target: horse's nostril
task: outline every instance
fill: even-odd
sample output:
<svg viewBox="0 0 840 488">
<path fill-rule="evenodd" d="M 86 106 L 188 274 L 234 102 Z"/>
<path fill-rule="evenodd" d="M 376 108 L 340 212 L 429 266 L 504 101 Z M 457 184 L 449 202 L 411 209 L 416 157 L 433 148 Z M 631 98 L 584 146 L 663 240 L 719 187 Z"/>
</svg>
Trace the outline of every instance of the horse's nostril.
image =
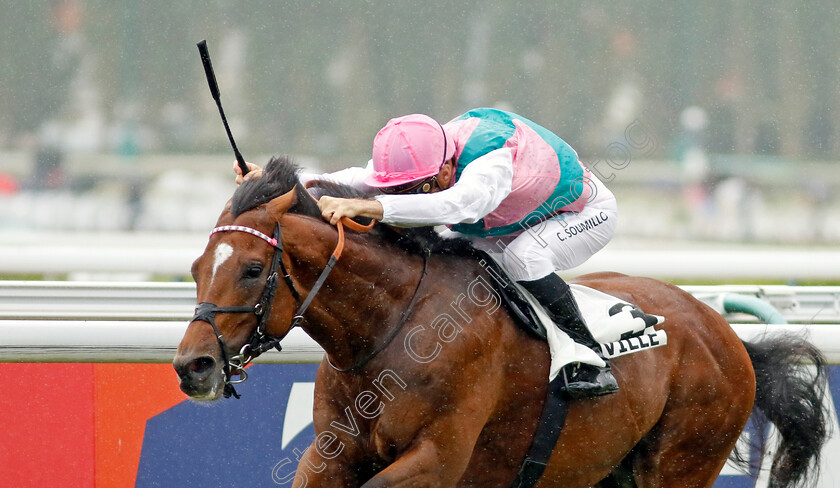
<svg viewBox="0 0 840 488">
<path fill-rule="evenodd" d="M 189 369 L 191 373 L 198 375 L 203 374 L 211 370 L 215 367 L 215 361 L 212 357 L 208 356 L 202 356 L 192 361 L 189 365 Z"/>
</svg>

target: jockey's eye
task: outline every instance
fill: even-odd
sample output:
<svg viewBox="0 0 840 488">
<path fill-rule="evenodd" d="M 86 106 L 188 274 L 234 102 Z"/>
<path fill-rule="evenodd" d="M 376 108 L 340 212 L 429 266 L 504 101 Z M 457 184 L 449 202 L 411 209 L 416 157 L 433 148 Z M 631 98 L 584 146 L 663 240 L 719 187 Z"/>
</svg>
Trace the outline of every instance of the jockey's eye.
<svg viewBox="0 0 840 488">
<path fill-rule="evenodd" d="M 243 279 L 254 279 L 260 277 L 262 273 L 263 269 L 262 265 L 257 264 L 253 264 L 248 266 L 245 270 L 243 274 Z"/>
</svg>

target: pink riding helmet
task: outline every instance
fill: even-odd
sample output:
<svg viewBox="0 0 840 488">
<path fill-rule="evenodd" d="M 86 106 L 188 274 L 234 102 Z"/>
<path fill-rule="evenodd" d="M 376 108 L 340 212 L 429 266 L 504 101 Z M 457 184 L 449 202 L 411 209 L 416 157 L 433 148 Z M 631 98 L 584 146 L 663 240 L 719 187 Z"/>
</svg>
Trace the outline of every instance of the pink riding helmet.
<svg viewBox="0 0 840 488">
<path fill-rule="evenodd" d="M 430 117 L 422 114 L 412 114 L 390 120 L 377 134 L 374 140 L 372 157 L 374 172 L 366 178 L 365 183 L 373 187 L 392 187 L 423 179 L 438 173 L 443 163 L 451 158 L 455 151 L 453 138 L 443 129 L 442 125 Z"/>
</svg>

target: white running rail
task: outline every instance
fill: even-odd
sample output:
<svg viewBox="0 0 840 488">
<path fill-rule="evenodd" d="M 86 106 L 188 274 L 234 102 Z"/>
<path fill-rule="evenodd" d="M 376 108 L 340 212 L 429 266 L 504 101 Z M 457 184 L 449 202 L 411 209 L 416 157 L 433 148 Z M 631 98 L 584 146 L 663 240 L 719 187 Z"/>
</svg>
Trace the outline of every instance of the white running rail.
<svg viewBox="0 0 840 488">
<path fill-rule="evenodd" d="M 0 362 L 170 362 L 195 307 L 195 287 L 193 283 L 140 283 L 0 281 Z M 840 287 L 812 287 L 738 285 L 734 286 L 684 286 L 685 290 L 699 297 L 706 298 L 724 293 L 736 293 L 761 298 L 777 308 L 791 324 L 783 325 L 764 325 L 748 315 L 738 314 L 727 317 L 740 337 L 748 340 L 762 333 L 789 330 L 807 333 L 811 341 L 822 349 L 832 363 L 840 363 Z M 323 355 L 321 348 L 300 330 L 294 330 L 283 342 L 283 352 L 270 351 L 257 360 L 272 363 L 319 362 Z"/>
</svg>

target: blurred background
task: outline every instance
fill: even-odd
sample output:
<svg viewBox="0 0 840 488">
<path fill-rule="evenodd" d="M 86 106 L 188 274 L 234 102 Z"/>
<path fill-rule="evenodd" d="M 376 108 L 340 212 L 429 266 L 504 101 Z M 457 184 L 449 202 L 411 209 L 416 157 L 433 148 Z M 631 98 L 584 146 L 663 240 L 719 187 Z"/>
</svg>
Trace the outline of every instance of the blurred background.
<svg viewBox="0 0 840 488">
<path fill-rule="evenodd" d="M 832 246 L 840 242 L 840 204 L 838 200 L 840 136 L 840 4 L 832 0 L 747 2 L 743 0 L 694 2 L 576 2 L 549 0 L 520 4 L 506 0 L 405 2 L 372 0 L 317 1 L 67 0 L 4 1 L 0 30 L 0 234 L 36 231 L 153 231 L 207 233 L 234 188 L 231 151 L 201 67 L 195 42 L 207 38 L 228 119 L 239 147 L 249 161 L 264 164 L 271 155 L 289 154 L 308 169 L 327 171 L 367 162 L 374 133 L 391 117 L 422 111 L 444 122 L 475 106 L 493 106 L 517 112 L 551 129 L 578 150 L 582 160 L 616 191 L 620 206 L 619 238 L 765 243 Z"/>
</svg>

